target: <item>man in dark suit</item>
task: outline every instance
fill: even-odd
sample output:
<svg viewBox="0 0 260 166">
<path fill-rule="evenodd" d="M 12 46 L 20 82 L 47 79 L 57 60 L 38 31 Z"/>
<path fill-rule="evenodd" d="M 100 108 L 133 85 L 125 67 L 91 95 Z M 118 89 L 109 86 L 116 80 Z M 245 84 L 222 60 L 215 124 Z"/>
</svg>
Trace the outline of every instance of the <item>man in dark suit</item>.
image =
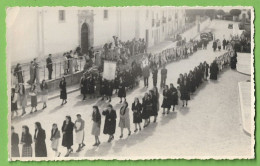
<svg viewBox="0 0 260 166">
<path fill-rule="evenodd" d="M 46 60 L 46 66 L 48 69 L 48 74 L 49 72 L 48 77 L 50 81 L 52 78 L 53 65 L 51 57 L 53 56 L 50 54 L 49 55 L 49 56 Z"/>
</svg>

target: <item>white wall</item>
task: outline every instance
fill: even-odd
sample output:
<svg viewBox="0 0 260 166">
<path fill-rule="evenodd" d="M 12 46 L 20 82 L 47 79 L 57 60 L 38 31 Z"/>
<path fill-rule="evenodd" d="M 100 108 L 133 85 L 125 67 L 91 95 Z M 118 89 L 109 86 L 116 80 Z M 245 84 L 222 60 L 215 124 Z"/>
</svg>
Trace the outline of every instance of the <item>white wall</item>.
<svg viewBox="0 0 260 166">
<path fill-rule="evenodd" d="M 15 63 L 20 62 L 24 60 L 30 60 L 37 56 L 38 52 L 37 49 L 37 12 L 35 9 L 23 8 L 9 8 L 7 11 L 7 16 L 6 20 L 7 24 L 7 56 L 9 56 L 10 57 L 12 62 Z"/>
<path fill-rule="evenodd" d="M 104 19 L 104 9 L 99 8 L 94 10 L 94 46 L 103 46 L 105 43 L 113 40 L 112 36 L 118 36 L 117 27 L 117 14 L 116 16 L 117 11 L 115 10 L 109 9 L 108 14 L 108 18 L 106 19 Z"/>
<path fill-rule="evenodd" d="M 46 11 L 44 11 L 44 42 L 45 40 L 44 47 L 45 47 L 44 51 L 45 55 L 51 53 L 60 53 L 71 50 L 75 49 L 79 44 L 78 19 L 77 15 L 78 11 L 76 10 L 65 10 L 65 21 L 63 22 L 59 21 L 59 10 L 57 9 L 49 9 Z"/>
</svg>

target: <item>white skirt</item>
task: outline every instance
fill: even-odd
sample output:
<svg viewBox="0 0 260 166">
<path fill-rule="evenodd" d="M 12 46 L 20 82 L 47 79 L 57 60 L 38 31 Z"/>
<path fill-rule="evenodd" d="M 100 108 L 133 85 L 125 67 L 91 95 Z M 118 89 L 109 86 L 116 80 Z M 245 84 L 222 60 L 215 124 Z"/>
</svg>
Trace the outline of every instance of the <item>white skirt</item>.
<svg viewBox="0 0 260 166">
<path fill-rule="evenodd" d="M 76 134 L 76 143 L 79 144 L 83 143 L 84 139 L 84 130 L 80 130 L 82 131 L 78 131 Z"/>
<path fill-rule="evenodd" d="M 48 95 L 42 95 L 42 102 L 47 102 L 48 98 Z"/>
</svg>

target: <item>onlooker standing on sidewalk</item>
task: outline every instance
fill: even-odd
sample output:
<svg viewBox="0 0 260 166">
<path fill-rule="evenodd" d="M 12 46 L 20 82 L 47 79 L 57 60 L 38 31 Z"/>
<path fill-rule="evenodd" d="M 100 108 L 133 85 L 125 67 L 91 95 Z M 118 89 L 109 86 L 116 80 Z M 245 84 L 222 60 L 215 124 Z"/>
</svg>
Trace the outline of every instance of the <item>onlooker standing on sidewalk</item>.
<svg viewBox="0 0 260 166">
<path fill-rule="evenodd" d="M 148 88 L 149 84 L 148 81 L 149 83 L 149 79 L 150 73 L 149 66 L 145 66 L 143 69 L 144 85 L 144 86 Z"/>
<path fill-rule="evenodd" d="M 23 79 L 23 74 L 22 69 L 20 63 L 18 63 L 14 70 L 14 75 L 17 79 L 18 83 L 23 83 L 24 82 Z"/>
<path fill-rule="evenodd" d="M 26 109 L 27 103 L 27 97 L 24 85 L 25 84 L 21 83 L 20 82 L 18 92 L 19 94 L 20 104 L 22 108 L 22 115 L 21 115 L 22 117 L 25 113 L 26 115 L 25 107 Z"/>
<path fill-rule="evenodd" d="M 34 112 L 37 112 L 37 94 L 38 92 L 35 84 L 34 83 L 31 87 L 29 94 L 31 97 L 31 113 L 30 111 L 31 115 L 33 113 L 33 108 L 35 108 L 35 111 Z"/>
<path fill-rule="evenodd" d="M 222 43 L 223 47 L 223 50 L 227 49 L 226 48 L 227 42 L 225 38 Z"/>
<path fill-rule="evenodd" d="M 52 56 L 50 53 L 48 57 L 46 60 L 46 66 L 48 70 L 48 79 L 51 80 L 52 78 L 53 67 L 52 58 L 51 60 Z"/>
<path fill-rule="evenodd" d="M 45 80 L 42 80 L 42 84 L 40 86 L 42 94 L 42 96 L 43 108 L 42 109 L 48 108 L 47 107 L 48 93 L 48 86 Z"/>
<path fill-rule="evenodd" d="M 167 75 L 167 68 L 166 70 L 165 65 L 163 65 L 163 68 L 161 70 L 161 88 L 165 87 Z"/>
<path fill-rule="evenodd" d="M 17 109 L 18 111 L 17 104 L 17 100 L 18 96 L 14 87 L 13 89 L 12 87 L 11 92 L 11 118 L 13 118 L 14 114 L 15 111 L 16 115 L 17 117 L 18 115 Z"/>
</svg>

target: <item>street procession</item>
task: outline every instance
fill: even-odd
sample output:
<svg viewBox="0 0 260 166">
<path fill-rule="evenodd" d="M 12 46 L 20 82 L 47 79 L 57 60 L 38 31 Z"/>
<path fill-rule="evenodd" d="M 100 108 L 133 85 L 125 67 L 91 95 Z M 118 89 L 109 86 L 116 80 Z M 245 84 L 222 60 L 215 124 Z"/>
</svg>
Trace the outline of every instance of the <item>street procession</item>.
<svg viewBox="0 0 260 166">
<path fill-rule="evenodd" d="M 251 23 L 251 9 L 215 8 L 209 9 L 205 8 L 193 9 L 163 7 L 153 8 L 97 8 L 83 8 L 75 11 L 64 8 L 37 8 L 33 9 L 25 8 L 20 10 L 17 17 L 17 26 L 22 25 L 19 14 L 29 18 L 37 12 L 37 19 L 45 23 L 40 26 L 36 44 L 32 45 L 29 41 L 18 47 L 20 41 L 14 41 L 10 36 L 12 50 L 10 84 L 10 110 L 9 114 L 10 142 L 10 148 L 9 155 L 13 160 L 36 159 L 40 157 L 53 159 L 82 157 L 88 159 L 92 157 L 114 159 L 132 157 L 154 158 L 152 153 L 146 151 L 154 151 L 155 156 L 194 156 L 193 149 L 202 150 L 198 154 L 202 155 L 209 152 L 210 156 L 223 154 L 217 144 L 210 141 L 214 138 L 219 141 L 223 139 L 230 139 L 234 142 L 224 148 L 228 156 L 243 155 L 249 155 L 251 143 L 248 134 L 243 133 L 243 129 L 232 129 L 241 127 L 239 119 L 239 102 L 238 97 L 240 93 L 237 87 L 240 81 L 250 82 L 251 64 L 248 65 L 248 70 L 242 64 L 241 57 L 251 60 L 251 31 L 250 27 Z M 13 35 L 21 35 L 14 29 L 9 32 Z M 212 154 L 205 148 L 206 144 L 212 148 Z M 230 132 L 225 138 L 221 137 L 224 131 Z M 49 27 L 57 19 L 57 30 L 54 29 L 55 24 Z M 231 150 L 238 146 L 244 150 Z M 220 129 L 219 122 L 226 127 Z M 57 13 L 57 18 L 51 18 Z M 244 74 L 246 69 L 250 74 Z M 27 43 L 29 47 L 24 51 Z M 34 34 L 34 29 L 29 31 Z"/>
</svg>

